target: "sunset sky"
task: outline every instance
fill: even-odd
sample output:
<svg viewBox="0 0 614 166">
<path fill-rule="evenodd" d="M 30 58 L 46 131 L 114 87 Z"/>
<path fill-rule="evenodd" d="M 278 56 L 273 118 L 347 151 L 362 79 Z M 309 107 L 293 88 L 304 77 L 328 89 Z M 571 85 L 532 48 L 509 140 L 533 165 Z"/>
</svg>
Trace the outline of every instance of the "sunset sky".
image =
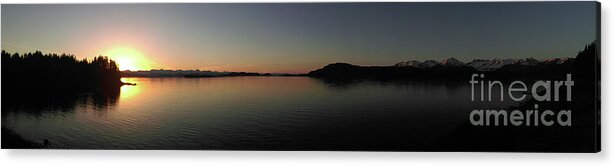
<svg viewBox="0 0 614 166">
<path fill-rule="evenodd" d="M 534 57 L 540 59 L 551 57 L 573 57 L 586 44 L 596 39 L 596 21 L 595 3 L 579 3 L 571 2 L 549 3 L 325 3 L 261 4 L 69 4 L 1 5 L 1 44 L 3 51 L 24 53 L 39 50 L 46 52 L 69 53 L 81 58 L 106 55 L 118 61 L 121 69 L 189 69 L 289 73 L 304 73 L 334 62 L 344 62 L 361 65 L 390 65 L 407 60 L 441 60 L 448 57 L 454 57 L 466 62 L 476 58 L 517 58 Z"/>
</svg>

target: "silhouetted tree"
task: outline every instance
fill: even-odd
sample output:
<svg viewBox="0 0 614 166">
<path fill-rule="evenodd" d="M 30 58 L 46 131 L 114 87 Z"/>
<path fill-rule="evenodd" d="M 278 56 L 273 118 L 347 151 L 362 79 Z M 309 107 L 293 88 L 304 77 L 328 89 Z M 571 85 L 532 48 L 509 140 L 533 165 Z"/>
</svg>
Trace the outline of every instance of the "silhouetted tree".
<svg viewBox="0 0 614 166">
<path fill-rule="evenodd" d="M 43 95 L 40 93 L 55 92 L 49 94 L 70 94 L 84 92 L 97 92 L 106 91 L 112 88 L 116 89 L 122 84 L 120 80 L 120 73 L 116 63 L 104 56 L 99 56 L 90 61 L 86 59 L 78 60 L 72 55 L 63 54 L 59 55 L 54 53 L 44 54 L 40 51 L 31 52 L 21 55 L 17 53 L 11 54 L 2 50 L 2 98 L 22 95 Z"/>
</svg>

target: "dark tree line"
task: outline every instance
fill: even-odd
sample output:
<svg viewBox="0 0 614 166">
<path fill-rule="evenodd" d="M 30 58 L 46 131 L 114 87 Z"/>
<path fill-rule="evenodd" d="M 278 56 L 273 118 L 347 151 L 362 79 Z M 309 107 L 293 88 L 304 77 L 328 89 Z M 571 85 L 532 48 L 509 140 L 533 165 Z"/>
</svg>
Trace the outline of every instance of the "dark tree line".
<svg viewBox="0 0 614 166">
<path fill-rule="evenodd" d="M 2 96 L 2 98 L 16 96 L 34 96 L 47 94 L 56 95 L 64 95 L 87 92 L 102 92 L 116 89 L 121 86 L 120 75 L 116 62 L 103 56 L 96 57 L 92 60 L 84 59 L 80 60 L 76 59 L 74 55 L 63 54 L 59 55 L 54 53 L 48 54 L 44 54 L 39 51 L 32 53 L 21 54 L 16 53 L 12 54 L 2 50 Z"/>
</svg>

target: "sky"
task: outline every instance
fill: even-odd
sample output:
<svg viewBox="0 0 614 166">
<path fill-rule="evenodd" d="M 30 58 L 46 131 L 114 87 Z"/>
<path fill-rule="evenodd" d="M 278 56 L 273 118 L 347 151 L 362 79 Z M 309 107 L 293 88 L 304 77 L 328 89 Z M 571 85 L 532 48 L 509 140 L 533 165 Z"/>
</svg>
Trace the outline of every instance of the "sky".
<svg viewBox="0 0 614 166">
<path fill-rule="evenodd" d="M 573 57 L 587 44 L 597 39 L 597 4 L 593 2 L 561 2 L 533 3 L 519 2 L 511 3 L 502 2 L 498 3 L 286 3 L 234 4 L 1 4 L 1 46 L 4 51 L 21 53 L 36 51 L 72 54 L 79 58 L 89 58 L 99 55 L 109 56 L 119 62 L 120 68 L 136 70 L 161 69 L 193 69 L 223 71 L 239 71 L 285 73 L 305 73 L 322 67 L 330 63 L 342 62 L 360 65 L 389 65 L 408 60 L 442 60 L 451 56 L 465 62 L 475 59 L 510 58 L 522 58 L 533 57 L 539 59 L 558 57 Z"/>
</svg>

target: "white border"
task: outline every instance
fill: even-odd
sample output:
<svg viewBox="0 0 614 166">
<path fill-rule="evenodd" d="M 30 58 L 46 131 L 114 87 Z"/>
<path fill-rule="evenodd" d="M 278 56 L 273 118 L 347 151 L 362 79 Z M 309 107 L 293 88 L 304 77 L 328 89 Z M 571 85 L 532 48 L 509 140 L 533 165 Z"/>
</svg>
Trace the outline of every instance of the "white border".
<svg viewBox="0 0 614 166">
<path fill-rule="evenodd" d="M 613 44 L 607 41 L 612 37 L 607 28 L 612 26 L 612 17 L 609 9 L 614 5 L 614 0 L 601 0 L 602 6 L 602 65 L 602 125 L 602 152 L 594 154 L 544 153 L 471 153 L 449 152 L 317 152 L 253 151 L 158 151 L 136 150 L 131 151 L 107 150 L 0 150 L 0 165 L 36 165 L 40 166 L 97 165 L 105 166 L 124 165 L 144 165 L 151 166 L 211 164 L 220 165 L 344 165 L 408 165 L 412 164 L 431 165 L 495 165 L 500 166 L 539 165 L 575 166 L 594 165 L 614 165 L 613 155 L 609 141 L 612 137 L 612 123 L 608 120 L 614 120 L 613 114 L 608 112 L 614 107 L 613 89 L 609 85 L 614 85 L 614 60 L 609 53 L 609 48 L 614 48 Z M 161 0 L 137 0 L 123 1 L 119 0 L 91 1 L 63 0 L 59 1 L 45 0 L 28 1 L 14 0 L 0 0 L 0 4 L 17 3 L 85 3 L 168 2 L 301 2 L 332 2 L 328 0 L 286 0 L 282 1 L 268 0 L 216 0 L 210 1 L 204 0 L 181 0 L 177 1 Z M 362 0 L 335 0 L 334 2 L 354 2 Z M 445 0 L 444 2 L 453 2 L 459 0 Z"/>
</svg>

